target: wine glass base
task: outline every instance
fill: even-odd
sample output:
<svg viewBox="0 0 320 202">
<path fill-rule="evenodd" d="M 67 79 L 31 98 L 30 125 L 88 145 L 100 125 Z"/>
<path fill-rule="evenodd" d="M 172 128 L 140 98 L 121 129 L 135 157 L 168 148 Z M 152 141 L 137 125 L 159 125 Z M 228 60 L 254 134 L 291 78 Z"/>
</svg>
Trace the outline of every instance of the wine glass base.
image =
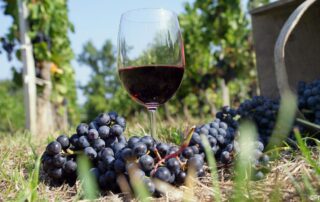
<svg viewBox="0 0 320 202">
<path fill-rule="evenodd" d="M 158 108 L 159 104 L 157 103 L 146 103 L 145 106 L 149 111 L 154 111 Z"/>
</svg>

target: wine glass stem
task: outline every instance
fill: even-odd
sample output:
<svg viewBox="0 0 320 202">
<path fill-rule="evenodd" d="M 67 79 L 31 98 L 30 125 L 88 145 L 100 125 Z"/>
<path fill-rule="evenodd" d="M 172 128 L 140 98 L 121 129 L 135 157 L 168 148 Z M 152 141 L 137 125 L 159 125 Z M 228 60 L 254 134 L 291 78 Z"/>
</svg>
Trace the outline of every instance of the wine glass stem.
<svg viewBox="0 0 320 202">
<path fill-rule="evenodd" d="M 154 109 L 148 109 L 148 110 L 150 114 L 150 128 L 151 136 L 156 140 L 157 140 L 156 129 L 156 108 L 152 108 Z"/>
</svg>

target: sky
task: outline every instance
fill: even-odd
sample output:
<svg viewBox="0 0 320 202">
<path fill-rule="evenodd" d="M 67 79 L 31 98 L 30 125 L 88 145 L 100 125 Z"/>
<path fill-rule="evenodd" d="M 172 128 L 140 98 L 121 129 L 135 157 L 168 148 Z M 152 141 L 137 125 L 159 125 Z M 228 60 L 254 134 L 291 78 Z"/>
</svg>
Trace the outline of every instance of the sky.
<svg viewBox="0 0 320 202">
<path fill-rule="evenodd" d="M 81 53 L 84 43 L 91 40 L 99 49 L 106 40 L 109 39 L 116 45 L 119 23 L 121 14 L 129 10 L 140 8 L 163 8 L 171 10 L 179 14 L 183 12 L 183 5 L 185 1 L 191 3 L 195 0 L 185 0 L 181 1 L 177 0 L 118 0 L 114 1 L 108 0 L 69 0 L 69 15 L 70 21 L 75 25 L 75 33 L 71 33 L 69 34 L 73 51 L 74 51 L 76 56 Z M 6 54 L 0 54 L 0 80 L 5 79 L 11 79 L 11 67 L 13 66 L 21 68 L 21 63 L 16 60 L 9 62 L 7 61 Z M 74 59 L 72 63 L 76 73 L 76 80 L 77 84 L 84 84 L 88 82 L 90 74 L 90 70 L 88 67 L 82 66 Z M 9 17 L 3 15 L 3 10 L 0 3 L 0 37 L 6 34 L 12 21 Z M 78 103 L 82 105 L 85 101 L 85 98 L 79 89 L 77 90 L 78 97 Z"/>
</svg>

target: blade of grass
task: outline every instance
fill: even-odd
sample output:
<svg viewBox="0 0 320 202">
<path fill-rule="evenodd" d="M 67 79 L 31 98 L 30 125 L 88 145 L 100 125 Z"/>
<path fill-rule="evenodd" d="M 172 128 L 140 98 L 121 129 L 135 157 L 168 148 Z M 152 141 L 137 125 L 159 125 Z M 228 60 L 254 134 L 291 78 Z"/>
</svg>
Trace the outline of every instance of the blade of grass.
<svg viewBox="0 0 320 202">
<path fill-rule="evenodd" d="M 303 175 L 302 174 L 303 183 L 308 195 L 316 195 L 316 191 L 315 190 L 310 182 L 309 178 L 307 177 L 309 176 Z"/>
<path fill-rule="evenodd" d="M 245 122 L 240 125 L 240 133 L 239 142 L 240 152 L 238 157 L 236 160 L 235 165 L 235 172 L 234 189 L 233 187 L 234 192 L 232 198 L 233 201 L 245 201 L 249 199 L 244 195 L 243 188 L 247 188 L 246 189 L 249 198 L 250 196 L 250 192 L 254 190 L 252 190 L 248 189 L 248 184 L 249 184 L 251 177 L 251 162 L 253 158 L 254 142 L 254 141 L 256 137 L 256 132 L 255 128 L 253 124 L 248 122 Z"/>
<path fill-rule="evenodd" d="M 20 176 L 20 177 L 17 177 L 18 181 L 23 184 L 20 184 L 23 188 L 18 195 L 17 201 L 28 201 L 32 202 L 33 201 L 37 201 L 38 193 L 37 194 L 37 189 L 39 182 L 39 175 L 41 158 L 39 156 L 35 162 L 35 168 L 31 171 L 29 181 L 22 180 L 20 174 L 19 171 L 16 176 Z"/>
<path fill-rule="evenodd" d="M 301 187 L 297 181 L 290 172 L 289 173 L 287 166 L 284 170 L 284 171 L 291 181 L 295 189 L 298 193 L 301 199 L 304 199 L 305 197 L 304 192 L 303 192 Z"/>
<path fill-rule="evenodd" d="M 78 170 L 78 174 L 80 178 L 82 186 L 82 190 L 84 191 L 84 198 L 86 199 L 93 200 L 97 198 L 98 192 L 98 187 L 95 179 L 92 173 L 89 171 L 91 166 L 90 167 L 90 162 L 87 156 L 83 155 L 81 155 L 77 158 Z"/>
<path fill-rule="evenodd" d="M 3 166 L 2 166 L 4 161 L 5 161 L 8 156 L 10 151 L 8 151 L 6 152 L 1 155 L 2 157 L 0 160 L 0 174 L 2 175 L 0 175 L 2 179 L 6 179 L 6 180 L 10 179 L 10 176 L 6 174 L 7 173 L 3 170 Z"/>
<path fill-rule="evenodd" d="M 296 112 L 296 108 L 297 104 L 296 97 L 291 91 L 287 90 L 282 96 L 278 115 L 276 124 L 272 134 L 268 145 L 267 146 L 267 150 L 280 146 L 286 138 L 291 130 L 294 122 Z"/>
<path fill-rule="evenodd" d="M 183 191 L 182 191 L 174 186 L 173 186 L 170 184 L 164 182 L 155 178 L 152 180 L 156 187 L 159 192 L 164 193 L 165 193 L 167 197 L 169 195 L 171 196 L 171 200 L 176 201 L 181 201 L 183 198 Z"/>
<path fill-rule="evenodd" d="M 212 151 L 210 148 L 208 140 L 206 136 L 202 134 L 201 136 L 202 142 L 204 146 L 205 151 L 208 164 L 208 165 L 210 169 L 212 180 L 212 186 L 213 194 L 215 201 L 220 202 L 221 200 L 221 192 L 219 184 L 217 169 L 216 163 L 213 152 Z"/>
<path fill-rule="evenodd" d="M 302 154 L 308 163 L 314 168 L 318 175 L 320 175 L 320 167 L 315 160 L 312 159 L 312 155 L 310 150 L 309 150 L 307 146 L 303 140 L 299 131 L 300 130 L 294 129 L 294 133 L 297 140 L 298 146 Z"/>
<path fill-rule="evenodd" d="M 195 193 L 194 189 L 195 185 L 195 180 L 197 180 L 197 175 L 195 167 L 189 166 L 187 172 L 186 181 L 185 179 L 185 184 L 188 189 L 185 189 L 183 193 L 183 201 L 185 202 L 196 201 Z"/>
<path fill-rule="evenodd" d="M 143 202 L 147 202 L 150 201 L 150 194 L 142 180 L 139 176 L 134 173 L 138 170 L 138 166 L 136 165 L 134 166 L 132 166 L 131 169 L 128 170 L 129 175 L 131 184 L 132 184 L 135 195 L 139 200 Z"/>
<path fill-rule="evenodd" d="M 316 142 L 316 144 L 318 148 L 319 151 L 320 149 L 320 140 L 316 138 L 312 137 L 308 137 L 310 136 L 303 138 L 307 140 L 305 141 L 309 140 L 313 141 L 315 144 Z"/>
<path fill-rule="evenodd" d="M 315 124 L 309 121 L 301 119 L 302 118 L 298 118 L 295 120 L 299 123 L 304 125 L 315 129 L 320 130 L 320 125 Z"/>
<path fill-rule="evenodd" d="M 39 183 L 39 177 L 40 167 L 41 157 L 38 157 L 36 161 L 35 168 L 32 174 L 32 177 L 30 182 L 31 196 L 31 200 L 29 201 L 36 201 L 36 200 L 38 196 L 37 192 L 37 188 Z"/>
</svg>

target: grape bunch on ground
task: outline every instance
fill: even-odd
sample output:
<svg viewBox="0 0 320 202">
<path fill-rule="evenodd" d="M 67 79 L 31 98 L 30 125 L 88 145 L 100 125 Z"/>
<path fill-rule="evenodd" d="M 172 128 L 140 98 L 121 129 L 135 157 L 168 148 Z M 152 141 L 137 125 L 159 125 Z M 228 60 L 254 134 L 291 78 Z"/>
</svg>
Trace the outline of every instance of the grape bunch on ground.
<svg viewBox="0 0 320 202">
<path fill-rule="evenodd" d="M 77 126 L 76 133 L 69 137 L 65 135 L 60 136 L 54 141 L 48 144 L 45 152 L 42 158 L 42 165 L 44 173 L 49 179 L 50 185 L 60 185 L 65 182 L 74 185 L 77 179 L 77 158 L 81 155 L 85 155 L 89 159 L 93 166 L 90 171 L 96 179 L 101 190 L 105 191 L 109 190 L 118 194 L 121 190 L 118 177 L 124 175 L 131 186 L 132 176 L 137 177 L 144 183 L 150 193 L 154 195 L 160 195 L 152 179 L 157 179 L 176 186 L 183 185 L 191 168 L 199 178 L 206 174 L 205 163 L 206 159 L 204 145 L 201 139 L 202 134 L 208 139 L 212 152 L 216 158 L 219 165 L 226 165 L 230 164 L 237 151 L 235 139 L 237 135 L 237 123 L 234 119 L 236 112 L 226 106 L 214 121 L 194 128 L 183 143 L 179 146 L 155 140 L 150 136 L 147 135 L 142 137 L 132 136 L 127 140 L 124 135 L 126 124 L 125 119 L 114 112 L 106 113 L 101 114 L 88 124 L 82 123 Z M 264 148 L 262 143 L 258 141 L 256 149 L 257 153 L 255 161 L 259 162 L 263 155 L 262 153 Z"/>
<path fill-rule="evenodd" d="M 150 193 L 156 196 L 161 194 L 154 183 L 154 179 L 177 186 L 183 185 L 190 170 L 194 171 L 195 175 L 199 177 L 205 176 L 207 171 L 205 145 L 203 141 L 203 136 L 208 140 L 209 148 L 217 163 L 218 168 L 231 166 L 240 152 L 238 140 L 239 135 L 238 126 L 242 120 L 250 120 L 257 125 L 258 133 L 253 152 L 252 166 L 253 174 L 252 179 L 257 180 L 262 179 L 268 170 L 269 156 L 264 151 L 274 129 L 279 109 L 279 100 L 273 100 L 260 96 L 256 96 L 251 99 L 244 101 L 236 110 L 225 106 L 216 115 L 215 119 L 210 122 L 195 127 L 185 134 L 183 143 L 179 146 L 156 140 L 147 135 L 141 137 L 133 136 L 128 139 L 125 138 L 126 120 L 115 112 L 103 113 L 88 124 L 82 123 L 77 126 L 76 133 L 70 136 L 62 135 L 48 145 L 42 157 L 42 169 L 50 184 L 55 186 L 67 183 L 72 186 L 78 179 L 77 170 L 78 164 L 77 160 L 80 155 L 85 155 L 91 163 L 92 167 L 90 171 L 94 176 L 101 191 L 111 191 L 115 193 L 121 192 L 120 176 L 127 181 L 131 188 L 137 179 L 142 182 Z M 320 110 L 318 102 L 320 95 L 320 81 L 316 81 L 309 84 L 299 83 L 299 108 L 304 114 L 308 120 L 317 124 L 320 119 Z"/>
<path fill-rule="evenodd" d="M 93 121 L 89 125 L 82 123 L 77 127 L 76 133 L 69 138 L 64 135 L 59 136 L 56 140 L 48 144 L 42 159 L 43 169 L 50 179 L 50 183 L 55 184 L 59 184 L 67 182 L 73 185 L 77 178 L 77 159 L 78 155 L 82 154 L 86 155 L 91 162 L 93 166 L 90 171 L 94 174 L 101 190 L 110 190 L 116 193 L 121 191 L 117 180 L 120 174 L 125 175 L 130 183 L 130 173 L 138 177 L 146 186 L 152 195 L 156 192 L 155 186 L 151 179 L 156 178 L 167 183 L 178 185 L 183 184 L 187 175 L 188 168 L 193 167 L 199 176 L 204 175 L 204 156 L 197 146 L 192 147 L 187 145 L 180 147 L 155 140 L 150 136 L 137 137 L 137 136 L 130 137 L 127 141 L 124 135 L 126 124 L 125 119 L 113 112 L 101 114 Z"/>
</svg>

